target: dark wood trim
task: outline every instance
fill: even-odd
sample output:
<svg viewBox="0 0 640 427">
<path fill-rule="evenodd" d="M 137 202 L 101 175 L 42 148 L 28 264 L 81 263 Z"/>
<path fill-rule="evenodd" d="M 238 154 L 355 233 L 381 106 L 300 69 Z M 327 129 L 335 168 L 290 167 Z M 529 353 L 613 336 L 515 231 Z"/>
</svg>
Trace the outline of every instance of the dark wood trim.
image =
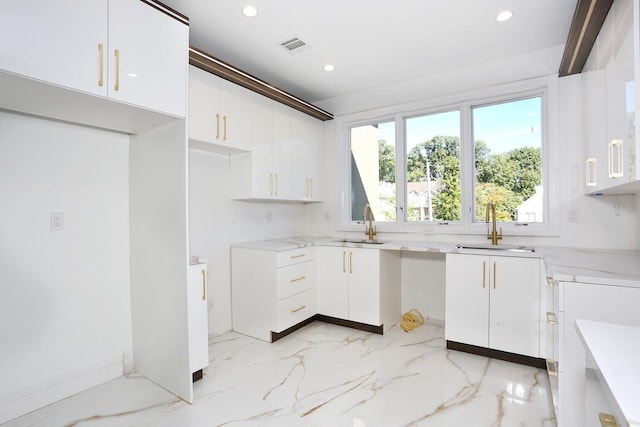
<svg viewBox="0 0 640 427">
<path fill-rule="evenodd" d="M 189 26 L 189 18 L 185 15 L 182 14 L 174 9 L 156 0 L 139 0 L 144 3 L 169 16 L 188 26 Z"/>
<path fill-rule="evenodd" d="M 378 334 L 383 336 L 383 325 L 375 326 L 358 322 L 337 318 L 320 314 L 315 315 L 316 320 L 323 322 L 351 328 L 359 330 Z"/>
<path fill-rule="evenodd" d="M 316 315 L 313 316 L 281 332 L 275 332 L 271 331 L 271 342 L 275 342 L 280 339 L 294 332 L 311 323 L 316 320 Z"/>
<path fill-rule="evenodd" d="M 546 370 L 546 360 L 539 358 L 511 353 L 493 349 L 466 344 L 447 340 L 446 345 L 447 349 L 460 351 L 473 354 L 520 364 L 534 367 Z"/>
<path fill-rule="evenodd" d="M 220 60 L 199 49 L 192 46 L 189 51 L 189 63 L 194 66 L 232 82 L 302 112 L 320 120 L 325 121 L 333 119 L 332 114 L 325 111 L 269 84 Z"/>
<path fill-rule="evenodd" d="M 578 0 L 569 33 L 567 39 L 559 71 L 559 77 L 581 73 L 605 19 L 611 7 L 613 0 Z"/>
<path fill-rule="evenodd" d="M 203 378 L 203 369 L 201 369 L 197 371 L 192 373 L 192 382 L 195 382 Z"/>
<path fill-rule="evenodd" d="M 319 321 L 323 322 L 351 328 L 367 332 L 375 333 L 381 335 L 383 334 L 383 325 L 377 326 L 356 322 L 319 314 L 315 314 L 315 315 L 281 332 L 275 332 L 271 331 L 271 342 L 274 342 L 290 334 L 315 321 Z"/>
</svg>

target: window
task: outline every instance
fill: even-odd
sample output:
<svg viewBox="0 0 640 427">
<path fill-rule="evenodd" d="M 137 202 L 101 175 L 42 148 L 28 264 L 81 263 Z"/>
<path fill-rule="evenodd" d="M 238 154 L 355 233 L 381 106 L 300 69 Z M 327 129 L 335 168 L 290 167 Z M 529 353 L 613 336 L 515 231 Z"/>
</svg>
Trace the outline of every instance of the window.
<svg viewBox="0 0 640 427">
<path fill-rule="evenodd" d="M 396 221 L 395 150 L 395 122 L 385 122 L 368 125 L 352 127 L 350 133 L 351 169 L 351 221 L 362 221 L 366 206 L 370 205 L 375 221 Z"/>
<path fill-rule="evenodd" d="M 452 111 L 443 113 L 433 114 L 410 118 L 405 121 L 406 135 L 406 221 L 459 221 L 461 217 L 461 193 L 460 170 L 461 165 L 460 148 L 460 111 Z"/>
<path fill-rule="evenodd" d="M 474 183 L 475 221 L 484 222 L 486 218 L 486 207 L 488 202 L 493 202 L 496 208 L 496 220 L 503 222 L 543 222 L 544 203 L 542 181 L 541 97 L 532 98 L 476 107 L 472 108 L 473 137 L 474 145 Z"/>
<path fill-rule="evenodd" d="M 537 91 L 528 95 L 474 103 L 464 102 L 454 106 L 421 114 L 398 115 L 394 118 L 349 127 L 351 166 L 350 184 L 351 194 L 350 221 L 361 221 L 367 203 L 371 206 L 376 222 L 386 224 L 389 231 L 417 231 L 409 225 L 447 226 L 453 232 L 483 233 L 488 202 L 496 206 L 497 221 L 520 228 L 530 226 L 547 224 L 548 197 L 544 190 L 544 91 Z M 396 141 L 396 135 L 402 135 L 401 141 Z M 392 228 L 395 223 L 404 228 Z"/>
</svg>

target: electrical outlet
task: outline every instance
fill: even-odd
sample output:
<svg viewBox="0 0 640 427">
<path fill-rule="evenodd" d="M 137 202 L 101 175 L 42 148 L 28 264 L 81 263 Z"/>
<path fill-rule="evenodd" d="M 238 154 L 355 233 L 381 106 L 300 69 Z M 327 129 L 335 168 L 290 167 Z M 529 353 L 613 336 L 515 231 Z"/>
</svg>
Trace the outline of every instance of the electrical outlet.
<svg viewBox="0 0 640 427">
<path fill-rule="evenodd" d="M 51 212 L 50 215 L 50 223 L 51 231 L 57 231 L 64 230 L 64 213 L 58 212 Z"/>
<path fill-rule="evenodd" d="M 578 209 L 569 209 L 568 214 L 568 222 L 577 223 L 579 218 L 579 213 Z"/>
</svg>

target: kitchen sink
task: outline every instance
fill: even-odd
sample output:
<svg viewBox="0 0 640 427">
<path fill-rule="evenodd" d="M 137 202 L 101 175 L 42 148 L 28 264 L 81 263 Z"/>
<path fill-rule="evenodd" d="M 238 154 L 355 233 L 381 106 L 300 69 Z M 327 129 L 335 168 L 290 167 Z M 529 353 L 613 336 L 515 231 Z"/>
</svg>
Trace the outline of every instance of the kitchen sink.
<svg viewBox="0 0 640 427">
<path fill-rule="evenodd" d="M 472 249 L 487 250 L 498 251 L 521 252 L 535 252 L 535 248 L 528 246 L 515 245 L 501 244 L 497 245 L 485 244 L 480 243 L 476 244 L 471 243 L 469 244 L 458 244 L 456 247 L 460 249 Z"/>
<path fill-rule="evenodd" d="M 357 238 L 346 238 L 344 239 L 336 240 L 336 242 L 345 243 L 369 244 L 382 244 L 386 243 L 386 242 L 378 240 L 361 239 Z"/>
</svg>

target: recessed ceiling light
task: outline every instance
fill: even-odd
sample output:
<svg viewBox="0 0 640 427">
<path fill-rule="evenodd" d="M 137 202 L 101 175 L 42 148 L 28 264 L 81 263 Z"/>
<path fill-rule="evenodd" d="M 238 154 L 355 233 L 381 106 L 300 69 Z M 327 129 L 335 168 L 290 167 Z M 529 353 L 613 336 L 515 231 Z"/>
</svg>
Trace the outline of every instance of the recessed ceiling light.
<svg viewBox="0 0 640 427">
<path fill-rule="evenodd" d="M 247 6 L 242 9 L 242 13 L 247 17 L 253 17 L 257 16 L 258 12 L 256 8 L 252 6 Z"/>
<path fill-rule="evenodd" d="M 496 17 L 496 21 L 501 22 L 503 22 L 509 20 L 513 15 L 513 13 L 511 11 L 507 10 L 499 13 Z"/>
<path fill-rule="evenodd" d="M 324 71 L 331 72 L 329 71 L 334 71 L 335 67 L 333 65 L 329 64 L 328 64 L 323 67 Z"/>
</svg>

